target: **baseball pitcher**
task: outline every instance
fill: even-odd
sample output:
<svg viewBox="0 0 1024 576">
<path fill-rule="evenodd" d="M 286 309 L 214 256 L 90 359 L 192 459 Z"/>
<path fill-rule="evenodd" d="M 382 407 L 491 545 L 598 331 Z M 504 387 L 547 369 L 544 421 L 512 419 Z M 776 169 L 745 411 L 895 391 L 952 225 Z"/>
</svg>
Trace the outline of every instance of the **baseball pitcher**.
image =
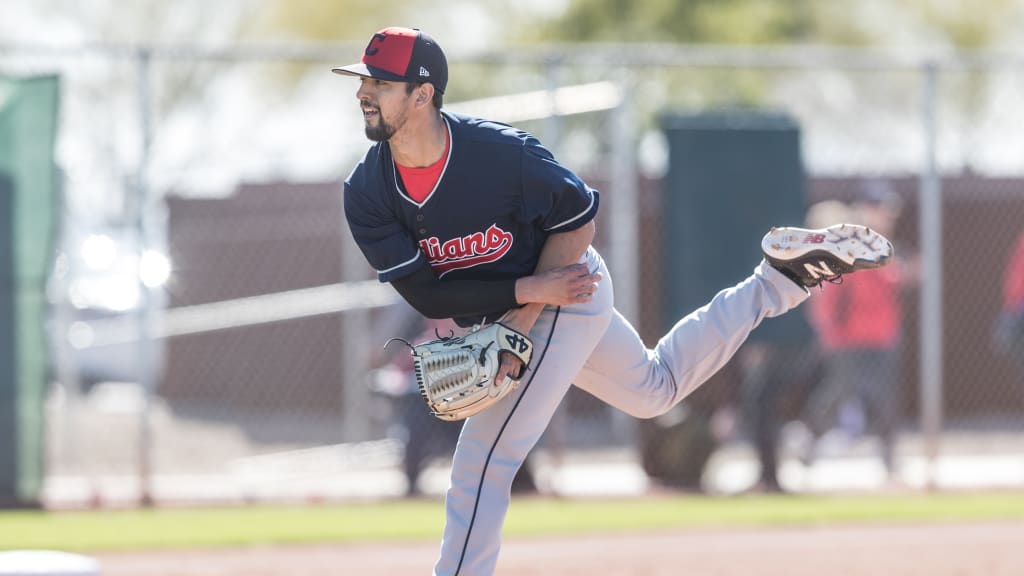
<svg viewBox="0 0 1024 576">
<path fill-rule="evenodd" d="M 344 183 L 344 211 L 353 236 L 381 281 L 388 282 L 415 308 L 430 318 L 453 318 L 469 331 L 414 349 L 421 389 L 430 410 L 443 419 L 464 420 L 446 497 L 446 525 L 434 576 L 484 576 L 494 573 L 512 480 L 572 384 L 635 417 L 650 418 L 668 411 L 722 367 L 762 319 L 786 312 L 810 297 L 808 288 L 857 270 L 884 265 L 893 253 L 888 240 L 861 226 L 846 225 L 820 230 L 780 228 L 769 231 L 761 244 L 765 257 L 744 281 L 717 294 L 708 304 L 679 320 L 653 349 L 647 349 L 632 326 L 613 308 L 614 291 L 603 259 L 591 245 L 601 195 L 560 163 L 531 134 L 497 122 L 442 111 L 448 72 L 445 54 L 432 36 L 415 29 L 392 27 L 373 33 L 359 62 L 332 71 L 360 79 L 356 94 L 372 146 Z"/>
</svg>

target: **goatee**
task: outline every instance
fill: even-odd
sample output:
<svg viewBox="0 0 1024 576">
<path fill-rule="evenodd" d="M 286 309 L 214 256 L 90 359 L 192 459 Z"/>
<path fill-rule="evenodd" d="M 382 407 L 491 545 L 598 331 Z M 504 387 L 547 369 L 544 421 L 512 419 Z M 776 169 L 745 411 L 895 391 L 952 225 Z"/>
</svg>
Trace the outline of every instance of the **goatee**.
<svg viewBox="0 0 1024 576">
<path fill-rule="evenodd" d="M 368 139 L 375 142 L 380 142 L 388 140 L 395 132 L 394 127 L 381 120 L 378 126 L 372 126 L 368 124 L 365 127 L 365 134 Z"/>
</svg>

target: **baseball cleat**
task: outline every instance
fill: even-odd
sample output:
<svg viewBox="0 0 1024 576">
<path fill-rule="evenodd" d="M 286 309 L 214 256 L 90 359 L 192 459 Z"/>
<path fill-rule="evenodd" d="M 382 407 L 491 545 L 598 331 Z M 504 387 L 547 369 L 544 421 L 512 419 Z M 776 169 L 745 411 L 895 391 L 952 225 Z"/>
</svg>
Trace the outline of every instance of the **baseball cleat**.
<svg viewBox="0 0 1024 576">
<path fill-rule="evenodd" d="M 894 249 L 892 243 L 882 235 L 862 225 L 850 224 L 839 224 L 822 229 L 807 229 L 792 227 L 772 228 L 762 239 L 762 250 L 766 259 L 771 265 L 802 286 L 811 287 L 818 286 L 822 281 L 837 282 L 843 274 L 885 266 L 892 258 Z"/>
</svg>

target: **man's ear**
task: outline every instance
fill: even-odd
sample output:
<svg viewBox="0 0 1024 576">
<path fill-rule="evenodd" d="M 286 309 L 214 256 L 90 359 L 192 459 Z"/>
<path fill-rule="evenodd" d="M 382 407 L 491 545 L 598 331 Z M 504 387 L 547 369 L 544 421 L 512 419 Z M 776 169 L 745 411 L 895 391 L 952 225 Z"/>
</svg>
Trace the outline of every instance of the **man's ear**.
<svg viewBox="0 0 1024 576">
<path fill-rule="evenodd" d="M 419 105 L 430 103 L 432 99 L 434 87 L 429 83 L 424 83 L 417 88 L 416 103 Z"/>
</svg>

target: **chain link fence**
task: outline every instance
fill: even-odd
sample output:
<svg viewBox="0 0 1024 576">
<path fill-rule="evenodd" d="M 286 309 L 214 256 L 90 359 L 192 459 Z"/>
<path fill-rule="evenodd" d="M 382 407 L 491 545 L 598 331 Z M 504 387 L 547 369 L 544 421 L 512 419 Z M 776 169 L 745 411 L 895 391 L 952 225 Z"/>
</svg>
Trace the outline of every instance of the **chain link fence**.
<svg viewBox="0 0 1024 576">
<path fill-rule="evenodd" d="M 350 60 L 362 46 L 229 48 L 98 46 L 74 49 L 0 45 L 0 74 L 59 74 L 63 88 L 58 157 L 64 180 L 63 228 L 51 283 L 52 386 L 47 407 L 48 469 L 44 500 L 48 506 L 192 502 L 313 501 L 442 492 L 457 426 L 433 420 L 420 411 L 402 355 L 382 347 L 388 337 L 421 335 L 427 326 L 385 285 L 378 284 L 350 239 L 341 208 L 341 182 L 366 149 L 353 82 L 328 73 L 331 66 Z M 807 223 L 882 218 L 868 212 L 883 189 L 895 243 L 901 276 L 885 307 L 893 322 L 884 352 L 859 355 L 829 342 L 824 318 L 861 318 L 869 333 L 885 331 L 881 307 L 801 310 L 813 329 L 792 362 L 772 397 L 748 394 L 751 376 L 769 370 L 772 349 L 753 345 L 675 411 L 651 422 L 633 421 L 574 388 L 528 463 L 524 488 L 559 494 L 641 494 L 657 485 L 728 494 L 758 485 L 758 445 L 775 455 L 781 487 L 799 492 L 841 489 L 1020 487 L 1024 482 L 1024 369 L 1021 350 L 996 337 L 1013 248 L 1024 228 L 1024 161 L 1022 157 L 1024 65 L 989 54 L 933 59 L 926 54 L 786 48 L 600 46 L 527 48 L 511 54 L 452 54 L 446 108 L 508 121 L 534 133 L 604 195 L 596 244 L 612 268 L 619 307 L 652 345 L 666 326 L 665 270 L 677 249 L 663 240 L 678 220 L 666 208 L 669 143 L 664 124 L 670 115 L 770 113 L 791 117 L 799 128 Z M 764 430 L 748 410 L 776 406 Z M 891 468 L 886 474 L 879 435 L 891 437 Z M 729 220 L 708 225 L 729 235 Z M 876 394 L 887 370 L 892 380 Z M 715 251 L 715 237 L 699 249 Z"/>
</svg>

